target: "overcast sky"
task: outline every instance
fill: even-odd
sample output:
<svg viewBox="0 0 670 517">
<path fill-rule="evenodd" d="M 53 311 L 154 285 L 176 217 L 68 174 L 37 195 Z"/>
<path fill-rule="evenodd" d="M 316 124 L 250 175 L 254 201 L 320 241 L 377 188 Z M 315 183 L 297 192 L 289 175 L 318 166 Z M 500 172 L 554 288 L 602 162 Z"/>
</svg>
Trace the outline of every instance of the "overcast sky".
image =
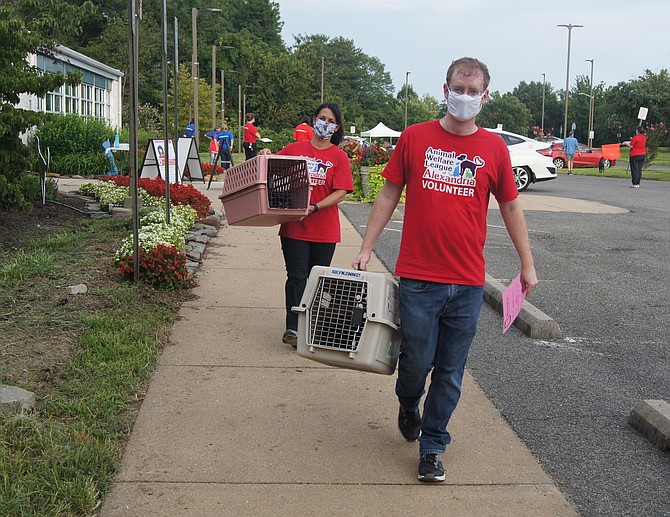
<svg viewBox="0 0 670 517">
<path fill-rule="evenodd" d="M 330 1 L 300 0 L 278 0 L 283 27 L 282 35 L 288 46 L 294 45 L 293 35 L 322 33 L 332 37 L 341 36 L 350 40 L 367 55 L 377 57 L 390 73 L 396 91 L 404 87 L 406 71 L 410 71 L 409 82 L 419 95 L 429 94 L 441 101 L 445 72 L 452 60 L 465 56 L 476 57 L 488 65 L 492 78 L 490 90 L 502 92 L 510 91 L 522 81 L 543 81 L 543 75 L 556 91 L 565 87 L 568 39 L 568 29 L 556 25 L 561 24 L 584 25 L 571 31 L 570 87 L 578 74 L 590 76 L 591 66 L 587 59 L 594 59 L 594 83 L 608 86 L 639 77 L 647 69 L 657 73 L 663 69 L 670 69 L 670 0 L 608 0 L 556 1 L 520 0 L 508 2 L 497 0 L 347 0 Z"/>
</svg>

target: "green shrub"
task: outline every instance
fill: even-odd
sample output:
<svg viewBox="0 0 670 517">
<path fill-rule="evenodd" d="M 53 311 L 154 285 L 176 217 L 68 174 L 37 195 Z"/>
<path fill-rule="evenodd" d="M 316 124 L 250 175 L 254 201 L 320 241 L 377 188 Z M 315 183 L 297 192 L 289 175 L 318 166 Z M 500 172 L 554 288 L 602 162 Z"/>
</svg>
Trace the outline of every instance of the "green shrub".
<svg viewBox="0 0 670 517">
<path fill-rule="evenodd" d="M 40 145 L 44 153 L 49 147 L 52 159 L 71 154 L 80 154 L 103 153 L 102 143 L 106 140 L 114 141 L 115 129 L 108 126 L 104 121 L 97 119 L 85 119 L 75 115 L 54 116 L 50 121 L 39 127 L 34 134 L 40 138 Z"/>
<path fill-rule="evenodd" d="M 79 175 L 83 176 L 100 175 L 106 174 L 111 168 L 108 159 L 103 152 L 72 153 L 53 156 L 50 171 L 60 175 Z"/>
</svg>

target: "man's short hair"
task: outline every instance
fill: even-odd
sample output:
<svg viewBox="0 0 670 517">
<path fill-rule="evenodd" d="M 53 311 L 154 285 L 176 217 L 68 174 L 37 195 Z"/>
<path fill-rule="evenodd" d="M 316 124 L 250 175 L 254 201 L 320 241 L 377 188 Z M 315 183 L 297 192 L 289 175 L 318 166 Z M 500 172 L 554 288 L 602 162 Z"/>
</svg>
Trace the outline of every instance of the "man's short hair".
<svg viewBox="0 0 670 517">
<path fill-rule="evenodd" d="M 453 76 L 456 71 L 460 72 L 467 76 L 472 75 L 482 75 L 484 84 L 484 89 L 488 88 L 490 81 L 490 76 L 488 68 L 485 64 L 475 58 L 467 57 L 463 57 L 452 62 L 447 71 L 446 80 L 448 86 Z"/>
</svg>

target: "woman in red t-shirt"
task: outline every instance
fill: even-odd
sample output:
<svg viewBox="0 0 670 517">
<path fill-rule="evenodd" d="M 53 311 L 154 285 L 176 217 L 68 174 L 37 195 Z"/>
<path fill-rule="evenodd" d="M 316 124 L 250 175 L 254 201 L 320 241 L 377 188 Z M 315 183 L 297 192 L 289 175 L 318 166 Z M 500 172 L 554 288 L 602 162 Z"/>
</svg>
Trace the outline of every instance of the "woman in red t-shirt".
<svg viewBox="0 0 670 517">
<path fill-rule="evenodd" d="M 311 268 L 316 265 L 329 266 L 335 251 L 336 243 L 341 241 L 340 218 L 337 204 L 344 200 L 347 193 L 353 191 L 353 180 L 349 158 L 338 146 L 344 135 L 342 116 L 340 108 L 334 103 L 323 103 L 316 110 L 314 116 L 314 135 L 310 140 L 289 144 L 276 154 L 282 155 L 306 157 L 312 187 L 309 211 L 308 215 L 301 220 L 282 224 L 279 233 L 287 274 L 285 286 L 286 316 L 286 329 L 282 337 L 283 342 L 295 348 L 297 344 L 297 330 L 298 316 L 291 311 L 291 307 L 298 305 L 302 297 Z M 269 154 L 269 150 L 261 150 L 265 154 Z"/>
<path fill-rule="evenodd" d="M 629 160 L 632 182 L 631 188 L 639 188 L 640 184 L 643 165 L 646 157 L 646 137 L 644 128 L 638 127 L 636 130 L 636 134 L 630 141 L 626 143 L 630 148 L 630 156 Z"/>
<path fill-rule="evenodd" d="M 245 159 L 249 160 L 257 155 L 257 139 L 261 139 L 261 136 L 254 125 L 255 117 L 253 113 L 246 113 L 246 123 L 243 129 L 243 145 L 245 152 Z"/>
</svg>

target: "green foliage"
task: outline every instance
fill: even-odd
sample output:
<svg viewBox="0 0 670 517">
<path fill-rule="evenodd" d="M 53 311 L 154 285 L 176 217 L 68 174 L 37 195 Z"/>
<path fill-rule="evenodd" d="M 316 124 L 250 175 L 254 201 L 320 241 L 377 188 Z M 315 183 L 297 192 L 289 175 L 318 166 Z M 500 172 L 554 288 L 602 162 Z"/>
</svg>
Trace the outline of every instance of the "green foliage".
<svg viewBox="0 0 670 517">
<path fill-rule="evenodd" d="M 39 127 L 35 134 L 40 140 L 40 146 L 44 149 L 49 148 L 53 158 L 70 154 L 89 153 L 101 154 L 103 150 L 102 143 L 108 139 L 113 143 L 115 130 L 107 125 L 104 121 L 92 118 L 87 119 L 74 115 L 53 116 L 48 122 Z"/>
<path fill-rule="evenodd" d="M 73 175 L 88 176 L 103 175 L 107 173 L 110 168 L 109 161 L 102 151 L 95 153 L 69 154 L 58 156 L 53 156 L 50 171 L 60 175 Z"/>
<path fill-rule="evenodd" d="M 501 95 L 495 92 L 490 95 L 488 100 L 482 108 L 477 120 L 478 125 L 484 127 L 495 128 L 498 124 L 502 124 L 503 129 L 523 135 L 528 135 L 531 130 L 531 114 L 529 109 L 521 103 L 519 99 L 512 94 L 508 93 Z"/>
<path fill-rule="evenodd" d="M 22 173 L 15 178 L 15 180 L 10 182 L 6 177 L 0 174 L 0 210 L 8 210 L 14 207 L 30 212 L 33 206 L 31 202 L 41 200 L 41 190 L 39 177 L 26 173 Z M 57 190 L 53 182 L 47 178 L 46 189 L 46 199 L 55 199 L 57 194 Z"/>
</svg>

